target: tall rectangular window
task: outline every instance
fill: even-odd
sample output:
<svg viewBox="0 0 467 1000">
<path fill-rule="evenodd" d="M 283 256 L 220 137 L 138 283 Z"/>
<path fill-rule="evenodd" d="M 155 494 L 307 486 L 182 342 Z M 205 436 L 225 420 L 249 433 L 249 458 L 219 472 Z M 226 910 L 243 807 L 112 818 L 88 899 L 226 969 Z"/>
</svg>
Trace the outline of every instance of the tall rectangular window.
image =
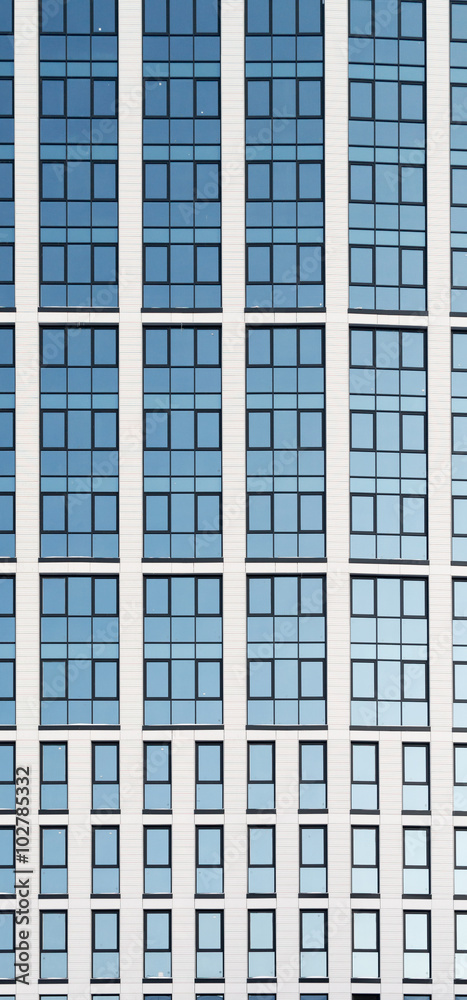
<svg viewBox="0 0 467 1000">
<path fill-rule="evenodd" d="M 223 893 L 224 885 L 224 834 L 223 827 L 203 826 L 196 827 L 196 894 L 201 895 L 215 895 Z"/>
<path fill-rule="evenodd" d="M 350 552 L 352 559 L 394 559 L 427 560 L 427 438 L 426 331 L 419 330 L 352 328 L 350 332 L 351 355 L 350 362 L 350 419 L 351 423 L 350 456 L 351 527 Z"/>
<path fill-rule="evenodd" d="M 14 726 L 16 721 L 15 704 L 15 577 L 0 577 L 0 726 Z"/>
<path fill-rule="evenodd" d="M 466 525 L 467 513 L 467 332 L 458 330 L 452 332 L 452 365 L 451 388 L 452 428 L 452 561 L 459 563 L 467 563 L 467 529 Z M 467 165 L 463 173 L 467 180 Z M 465 210 L 467 221 L 467 206 Z M 467 10 L 467 3 L 463 9 Z M 465 133 L 467 139 L 467 129 Z"/>
<path fill-rule="evenodd" d="M 402 800 L 402 808 L 404 812 L 427 812 L 430 808 L 430 749 L 429 744 L 404 744 L 402 748 L 402 775 L 403 779 Z"/>
<path fill-rule="evenodd" d="M 221 505 L 222 501 L 221 358 L 221 331 L 219 327 L 183 327 L 146 327 L 143 332 L 144 342 L 144 557 L 153 559 L 186 558 L 215 559 L 222 557 Z"/>
<path fill-rule="evenodd" d="M 116 328 L 70 326 L 65 328 L 47 327 L 40 330 L 41 432 L 41 557 L 115 558 L 119 555 L 118 544 L 118 337 Z"/>
<path fill-rule="evenodd" d="M 426 258 L 425 163 L 426 155 L 425 56 L 425 0 L 407 0 L 395 8 L 391 0 L 350 0 L 349 71 L 349 162 L 350 308 L 384 311 L 424 311 L 426 307 Z"/>
<path fill-rule="evenodd" d="M 10 812 L 15 810 L 15 770 L 16 748 L 15 743 L 0 743 L 0 811 Z"/>
<path fill-rule="evenodd" d="M 466 90 L 467 77 L 465 66 L 465 44 L 467 40 L 467 5 L 464 0 L 451 0 L 451 19 L 450 72 L 451 90 L 451 262 L 452 281 L 451 300 L 451 309 L 454 314 L 465 314 L 467 310 L 467 277 L 466 260 L 467 242 L 466 237 L 467 223 L 467 134 L 465 112 Z"/>
<path fill-rule="evenodd" d="M 166 3 L 143 0 L 143 145 L 144 175 L 143 185 L 144 307 L 150 309 L 219 309 L 221 305 L 220 48 L 220 6 L 201 0 L 170 0 Z"/>
<path fill-rule="evenodd" d="M 148 725 L 181 724 L 192 725 L 196 724 L 213 725 L 222 723 L 222 578 L 206 576 L 193 577 L 175 575 L 170 577 L 145 577 L 145 646 L 144 723 Z"/>
<path fill-rule="evenodd" d="M 15 827 L 10 827 L 2 826 L 0 829 L 0 898 L 6 896 L 15 895 Z"/>
<path fill-rule="evenodd" d="M 269 577 L 248 577 L 248 723 L 256 725 L 324 725 L 326 721 L 326 654 L 325 581 L 323 577 L 271 576 Z"/>
<path fill-rule="evenodd" d="M 249 810 L 258 811 L 273 811 L 275 807 L 275 744 L 264 742 L 248 743 L 247 786 L 247 806 Z"/>
<path fill-rule="evenodd" d="M 453 727 L 457 729 L 467 729 L 467 582 L 463 580 L 453 580 L 453 710 Z"/>
<path fill-rule="evenodd" d="M 55 726 L 70 725 L 117 724 L 119 720 L 118 666 L 119 638 L 118 577 L 62 576 L 43 576 L 41 582 L 41 723 Z"/>
<path fill-rule="evenodd" d="M 0 326 L 0 557 L 15 557 L 15 348 L 14 327 Z M 4 120 L 0 116 L 0 139 Z M 0 243 L 0 261 L 4 248 Z M 0 263 L 0 297 L 1 295 L 1 263 Z M 0 160 L 0 179 L 3 165 Z M 2 204 L 0 200 L 0 220 L 1 218 Z M 0 79 L 0 94 L 3 84 Z M 0 24 L 2 15 L 2 8 L 0 12 Z M 2 42 L 0 33 L 0 52 Z"/>
<path fill-rule="evenodd" d="M 1 111 L 0 124 L 0 309 L 10 309 L 15 307 L 14 264 L 15 222 L 14 195 L 14 12 L 14 0 L 3 0 L 0 11 L 0 107 Z"/>
<path fill-rule="evenodd" d="M 67 919 L 68 915 L 66 911 L 53 911 L 49 910 L 40 912 L 40 978 L 44 980 L 66 980 L 68 975 L 68 964 Z"/>
<path fill-rule="evenodd" d="M 92 895 L 113 895 L 119 893 L 120 889 L 119 846 L 119 827 L 96 826 L 92 828 Z"/>
<path fill-rule="evenodd" d="M 150 811 L 166 810 L 171 810 L 171 743 L 158 744 L 154 743 L 144 743 L 144 809 Z"/>
<path fill-rule="evenodd" d="M 195 747 L 196 756 L 195 767 L 195 778 L 196 784 L 195 807 L 204 811 L 218 811 L 223 809 L 223 743 L 207 742 L 209 743 L 197 743 Z"/>
<path fill-rule="evenodd" d="M 247 556 L 251 558 L 321 558 L 325 556 L 325 526 L 324 329 L 316 327 L 250 327 L 247 332 Z"/>
<path fill-rule="evenodd" d="M 375 812 L 379 807 L 379 764 L 378 743 L 351 743 L 351 808 L 360 812 Z"/>
<path fill-rule="evenodd" d="M 328 916 L 327 911 L 319 910 L 300 911 L 300 979 L 315 979 L 319 980 L 326 979 L 328 975 Z"/>
<path fill-rule="evenodd" d="M 323 254 L 324 232 L 324 159 L 323 136 L 324 94 L 323 66 L 324 14 L 320 0 L 291 4 L 286 0 L 271 4 L 248 0 L 246 8 L 246 137 L 247 205 L 246 209 L 247 271 L 246 306 L 251 309 L 315 309 L 324 307 L 324 269 Z"/>
<path fill-rule="evenodd" d="M 300 857 L 300 894 L 322 895 L 327 892 L 327 826 L 300 826 L 299 831 L 300 841 L 299 845 Z"/>
<path fill-rule="evenodd" d="M 352 911 L 352 978 L 356 980 L 379 980 L 379 911 Z"/>
<path fill-rule="evenodd" d="M 420 896 L 429 895 L 431 890 L 430 867 L 430 829 L 421 827 L 404 827 L 403 832 L 403 895 Z"/>
<path fill-rule="evenodd" d="M 299 748 L 299 810 L 316 811 L 321 811 L 327 808 L 327 743 L 300 743 Z"/>
<path fill-rule="evenodd" d="M 404 964 L 403 968 L 404 980 L 422 981 L 430 979 L 431 975 L 431 916 L 430 912 L 412 911 L 404 911 Z"/>
<path fill-rule="evenodd" d="M 467 829 L 456 829 L 454 833 L 454 894 L 457 896 L 467 896 Z"/>
<path fill-rule="evenodd" d="M 221 979 L 224 975 L 224 911 L 205 911 L 196 911 L 196 979 Z"/>
<path fill-rule="evenodd" d="M 257 911 L 249 910 L 248 915 L 248 979 L 255 979 L 266 980 L 276 977 L 276 916 L 275 911 L 261 910 Z"/>
<path fill-rule="evenodd" d="M 112 812 L 119 811 L 120 803 L 119 764 L 119 743 L 92 743 L 92 809 L 101 812 Z"/>
<path fill-rule="evenodd" d="M 41 743 L 40 808 L 47 811 L 63 811 L 68 809 L 68 756 L 66 743 Z"/>
<path fill-rule="evenodd" d="M 463 982 L 467 981 L 467 912 L 459 912 L 455 914 L 455 962 L 454 973 L 455 981 L 459 981 Z"/>
<path fill-rule="evenodd" d="M 454 798 L 453 807 L 455 812 L 467 812 L 467 745 L 458 745 L 454 747 Z"/>
<path fill-rule="evenodd" d="M 97 980 L 118 980 L 120 971 L 119 960 L 119 912 L 107 911 L 93 911 L 92 916 L 92 979 Z"/>
<path fill-rule="evenodd" d="M 40 891 L 42 895 L 66 895 L 68 891 L 68 869 L 67 865 L 68 845 L 68 827 L 55 827 L 47 826 L 41 828 L 40 833 Z"/>
<path fill-rule="evenodd" d="M 118 306 L 118 193 L 117 171 L 118 149 L 117 120 L 118 82 L 117 58 L 117 0 L 85 0 L 81 3 L 60 4 L 53 8 L 46 0 L 40 0 L 40 236 L 41 245 L 40 306 L 47 308 L 113 308 Z"/>
<path fill-rule="evenodd" d="M 259 826 L 254 827 L 250 826 L 248 830 L 248 893 L 255 895 L 271 894 L 275 893 L 276 887 L 275 850 L 275 827 Z"/>
<path fill-rule="evenodd" d="M 379 893 L 379 829 L 375 827 L 352 826 L 351 833 L 352 867 L 351 874 L 351 890 L 353 895 L 371 895 Z"/>
<path fill-rule="evenodd" d="M 145 826 L 144 831 L 144 894 L 149 895 L 163 895 L 170 894 L 172 889 L 171 848 L 171 827 L 160 826 L 150 827 Z"/>
<path fill-rule="evenodd" d="M 172 971 L 171 940 L 171 911 L 144 911 L 144 979 L 166 979 L 171 977 Z"/>
<path fill-rule="evenodd" d="M 351 723 L 360 727 L 423 727 L 428 725 L 428 589 L 426 580 L 415 578 L 379 578 L 353 578 L 351 582 L 352 604 L 351 637 L 352 675 L 351 710 Z"/>
</svg>

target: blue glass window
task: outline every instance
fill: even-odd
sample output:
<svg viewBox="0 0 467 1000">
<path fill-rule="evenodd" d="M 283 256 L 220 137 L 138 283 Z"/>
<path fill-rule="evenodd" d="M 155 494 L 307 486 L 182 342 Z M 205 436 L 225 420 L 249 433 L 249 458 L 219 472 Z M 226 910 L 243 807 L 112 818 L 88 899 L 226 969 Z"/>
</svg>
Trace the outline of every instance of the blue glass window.
<svg viewBox="0 0 467 1000">
<path fill-rule="evenodd" d="M 144 743 L 144 811 L 170 811 L 171 807 L 171 743 L 160 744 Z"/>
<path fill-rule="evenodd" d="M 54 911 L 48 910 L 40 913 L 40 978 L 44 980 L 66 980 L 68 967 L 67 942 L 67 911 Z"/>
<path fill-rule="evenodd" d="M 351 538 L 350 556 L 359 559 L 427 559 L 427 461 L 426 332 L 421 330 L 355 329 L 351 330 L 350 401 L 351 438 L 350 443 Z"/>
<path fill-rule="evenodd" d="M 430 808 L 430 744 L 404 744 L 402 748 L 402 776 L 403 780 L 402 797 L 402 812 L 427 812 Z M 455 783 L 463 780 L 465 760 L 458 756 L 457 752 L 460 748 L 455 748 Z M 454 807 L 456 810 L 456 795 L 458 790 L 455 786 L 454 795 Z"/>
<path fill-rule="evenodd" d="M 223 810 L 223 743 L 207 742 L 195 744 L 195 757 L 195 808 L 206 812 L 212 810 L 219 811 Z"/>
<path fill-rule="evenodd" d="M 300 882 L 300 894 L 322 895 L 327 892 L 327 826 L 301 826 L 299 830 Z"/>
<path fill-rule="evenodd" d="M 102 813 L 119 811 L 120 803 L 119 756 L 119 743 L 92 743 L 92 809 Z"/>
<path fill-rule="evenodd" d="M 2 911 L 2 918 L 0 926 L 0 981 L 15 980 L 15 913 L 11 911 Z"/>
<path fill-rule="evenodd" d="M 248 979 L 270 979 L 275 977 L 276 973 L 276 913 L 272 910 L 248 910 Z"/>
<path fill-rule="evenodd" d="M 47 895 L 63 895 L 68 893 L 67 845 L 68 831 L 67 827 L 56 827 L 48 826 L 41 828 L 40 833 L 41 840 L 40 847 L 41 852 L 40 861 L 40 893 Z"/>
<path fill-rule="evenodd" d="M 14 30 L 14 0 L 3 0 L 0 9 L 0 309 L 14 309 L 15 301 L 14 270 L 15 215 L 14 204 Z M 4 363 L 0 354 L 0 365 Z"/>
<path fill-rule="evenodd" d="M 467 729 L 467 580 L 453 580 L 453 657 L 454 681 L 453 700 L 453 727 L 457 729 Z"/>
<path fill-rule="evenodd" d="M 15 810 L 15 752 L 16 748 L 14 743 L 0 743 L 0 811 L 9 812 Z"/>
<path fill-rule="evenodd" d="M 15 895 L 15 827 L 2 826 L 0 829 L 0 897 Z"/>
<path fill-rule="evenodd" d="M 379 893 L 379 831 L 377 827 L 358 826 L 352 826 L 351 835 L 351 887 L 352 895 L 361 895 L 365 896 Z"/>
<path fill-rule="evenodd" d="M 93 911 L 92 916 L 92 979 L 117 980 L 119 976 L 119 911 Z"/>
<path fill-rule="evenodd" d="M 200 895 L 214 895 L 223 893 L 224 883 L 223 879 L 224 873 L 223 827 L 206 826 L 196 826 L 196 893 Z"/>
<path fill-rule="evenodd" d="M 41 23 L 40 34 L 40 174 L 41 276 L 40 305 L 47 308 L 115 308 L 118 304 L 118 194 L 117 169 L 118 147 L 117 124 L 117 0 L 83 0 L 52 6 L 45 0 L 40 0 Z"/>
<path fill-rule="evenodd" d="M 247 555 L 251 558 L 322 558 L 325 554 L 325 453 L 324 428 L 324 328 L 251 327 L 248 331 L 247 364 L 247 486 L 248 500 Z"/>
<path fill-rule="evenodd" d="M 221 979 L 224 975 L 224 911 L 213 911 L 205 910 L 196 912 L 196 979 Z"/>
<path fill-rule="evenodd" d="M 113 895 L 119 893 L 120 889 L 119 846 L 119 827 L 96 826 L 92 830 L 92 894 L 97 895 Z"/>
<path fill-rule="evenodd" d="M 14 726 L 16 720 L 15 711 L 15 577 L 0 577 L 0 726 Z"/>
<path fill-rule="evenodd" d="M 308 743 L 300 743 L 299 748 L 299 807 L 301 811 L 324 811 L 327 807 L 327 744 L 319 742 L 310 742 Z"/>
<path fill-rule="evenodd" d="M 427 581 L 419 578 L 380 578 L 353 578 L 351 582 L 352 597 L 351 650 L 352 663 L 351 724 L 361 726 L 397 726 L 416 727 L 428 725 L 428 604 Z"/>
<path fill-rule="evenodd" d="M 117 330 L 113 328 L 63 327 L 41 329 L 41 557 L 114 558 L 118 556 L 118 377 Z"/>
<path fill-rule="evenodd" d="M 219 5 L 202 0 L 144 0 L 143 72 L 144 100 L 143 121 L 144 195 L 143 215 L 144 235 L 144 307 L 154 309 L 202 308 L 216 309 L 221 307 L 220 47 Z"/>
<path fill-rule="evenodd" d="M 145 712 L 144 719 L 145 725 L 183 724 L 189 725 L 198 724 L 213 725 L 222 723 L 222 607 L 221 578 L 204 576 L 196 577 L 174 576 L 170 577 L 146 577 L 145 582 Z"/>
<path fill-rule="evenodd" d="M 276 890 L 276 861 L 275 838 L 275 826 L 248 826 L 248 893 L 255 895 L 274 894 Z"/>
<path fill-rule="evenodd" d="M 275 810 L 275 743 L 267 742 L 248 742 L 247 783 L 247 807 L 249 811 L 262 811 L 271 812 Z"/>
<path fill-rule="evenodd" d="M 378 743 L 351 743 L 351 811 L 366 812 L 373 812 L 379 809 L 379 748 Z"/>
<path fill-rule="evenodd" d="M 307 576 L 260 576 L 248 578 L 248 723 L 255 725 L 324 725 L 326 721 L 326 643 L 324 578 Z"/>
<path fill-rule="evenodd" d="M 467 332 L 458 330 L 452 332 L 452 493 L 452 559 L 456 562 L 467 562 Z"/>
<path fill-rule="evenodd" d="M 378 980 L 380 973 L 380 962 L 379 947 L 380 943 L 379 924 L 379 911 L 352 911 L 352 978 L 359 980 Z"/>
<path fill-rule="evenodd" d="M 390 311 L 424 311 L 426 307 L 426 256 L 425 163 L 426 145 L 425 122 L 425 0 L 405 0 L 396 8 L 391 0 L 350 0 L 349 74 L 350 84 L 349 131 L 349 171 L 350 308 Z"/>
<path fill-rule="evenodd" d="M 171 893 L 172 887 L 171 848 L 171 827 L 158 826 L 150 827 L 145 826 L 144 831 L 144 894 L 149 895 L 166 895 Z"/>
<path fill-rule="evenodd" d="M 451 35 L 450 58 L 451 102 L 451 233 L 452 278 L 451 308 L 454 313 L 467 313 L 467 129 L 465 113 L 467 74 L 466 64 L 467 44 L 467 3 L 463 0 L 451 1 Z"/>
<path fill-rule="evenodd" d="M 324 307 L 324 186 L 323 117 L 324 95 L 323 64 L 323 6 L 320 0 L 292 3 L 287 0 L 265 1 L 247 0 L 246 21 L 246 199 L 247 278 L 246 303 L 248 308 L 274 309 L 319 308 Z"/>
<path fill-rule="evenodd" d="M 144 911 L 144 979 L 153 979 L 171 978 L 172 970 L 171 941 L 171 911 Z"/>
<path fill-rule="evenodd" d="M 327 911 L 311 910 L 300 912 L 300 979 L 326 979 L 328 974 L 328 916 Z"/>
<path fill-rule="evenodd" d="M 222 554 L 221 515 L 222 473 L 221 406 L 221 361 L 220 328 L 152 327 L 144 330 L 144 554 L 146 558 L 219 558 Z"/>
<path fill-rule="evenodd" d="M 15 351 L 13 327 L 0 327 L 0 557 L 14 557 L 15 553 Z"/>
<path fill-rule="evenodd" d="M 67 743 L 41 743 L 41 774 L 40 807 L 42 811 L 66 811 L 68 806 L 68 774 Z"/>
<path fill-rule="evenodd" d="M 118 581 L 116 577 L 71 576 L 67 577 L 43 576 L 42 581 L 41 620 L 41 723 L 49 725 L 66 725 L 117 724 L 119 720 L 118 669 L 119 644 Z"/>
</svg>

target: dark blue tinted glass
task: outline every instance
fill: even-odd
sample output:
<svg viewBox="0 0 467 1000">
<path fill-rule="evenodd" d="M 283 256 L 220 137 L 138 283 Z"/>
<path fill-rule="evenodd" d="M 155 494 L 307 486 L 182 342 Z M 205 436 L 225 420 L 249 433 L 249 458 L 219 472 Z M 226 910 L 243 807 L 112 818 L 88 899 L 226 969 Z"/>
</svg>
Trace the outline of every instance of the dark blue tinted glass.
<svg viewBox="0 0 467 1000">
<path fill-rule="evenodd" d="M 221 512 L 222 471 L 221 466 L 221 361 L 219 328 L 167 328 L 151 327 L 144 330 L 145 355 L 144 380 L 144 555 L 150 558 L 218 558 L 222 555 Z"/>
<path fill-rule="evenodd" d="M 15 352 L 13 327 L 0 327 L 0 557 L 14 557 L 15 553 Z"/>
<path fill-rule="evenodd" d="M 117 0 L 77 0 L 52 7 L 48 0 L 41 0 L 40 59 L 40 146 L 41 306 L 53 308 L 112 308 L 118 306 L 118 267 L 117 260 L 118 226 L 117 164 L 118 152 L 117 119 Z"/>
<path fill-rule="evenodd" d="M 42 684 L 41 691 L 41 724 L 66 725 L 117 724 L 119 720 L 118 680 L 119 632 L 118 603 L 118 579 L 114 577 L 42 577 L 41 635 Z"/>
<path fill-rule="evenodd" d="M 427 580 L 418 578 L 353 578 L 351 584 L 352 606 L 351 631 L 352 682 L 351 699 L 351 724 L 357 726 L 422 727 L 428 725 L 428 603 Z"/>
<path fill-rule="evenodd" d="M 424 311 L 426 307 L 425 114 L 425 57 L 424 0 L 407 0 L 399 5 L 390 0 L 350 0 L 349 75 L 350 84 L 349 131 L 350 176 L 349 180 L 350 308 L 393 311 Z"/>
<path fill-rule="evenodd" d="M 248 581 L 248 723 L 258 725 L 322 725 L 326 723 L 326 639 L 324 597 L 324 577 L 275 576 L 271 577 L 250 577 Z"/>
<path fill-rule="evenodd" d="M 2 0 L 0 11 L 0 309 L 9 309 L 15 306 L 14 267 L 15 216 L 14 207 L 14 47 L 13 24 L 13 0 Z"/>
<path fill-rule="evenodd" d="M 247 490 L 248 494 L 247 555 L 253 558 L 320 558 L 325 556 L 325 458 L 324 433 L 324 338 L 322 328 L 251 327 L 247 334 Z"/>
<path fill-rule="evenodd" d="M 306 3 L 292 4 L 287 0 L 246 0 L 246 169 L 247 307 L 269 309 L 319 308 L 324 306 L 323 131 L 323 8 L 321 0 L 310 0 Z"/>
<path fill-rule="evenodd" d="M 183 724 L 198 724 L 213 725 L 222 723 L 222 590 L 220 577 L 197 577 L 176 576 L 145 578 L 145 704 L 144 721 L 146 725 Z"/>
<path fill-rule="evenodd" d="M 351 557 L 359 559 L 394 559 L 427 560 L 427 473 L 426 332 L 421 330 L 353 328 L 350 332 L 350 421 Z"/>
<path fill-rule="evenodd" d="M 221 305 L 220 61 L 220 5 L 201 0 L 144 0 L 143 75 L 144 97 L 143 123 L 144 217 L 144 306 L 153 309 L 182 308 L 218 309 Z"/>
<path fill-rule="evenodd" d="M 66 327 L 62 328 L 42 328 L 41 333 L 41 557 L 113 558 L 118 556 L 118 381 L 117 328 Z"/>
</svg>

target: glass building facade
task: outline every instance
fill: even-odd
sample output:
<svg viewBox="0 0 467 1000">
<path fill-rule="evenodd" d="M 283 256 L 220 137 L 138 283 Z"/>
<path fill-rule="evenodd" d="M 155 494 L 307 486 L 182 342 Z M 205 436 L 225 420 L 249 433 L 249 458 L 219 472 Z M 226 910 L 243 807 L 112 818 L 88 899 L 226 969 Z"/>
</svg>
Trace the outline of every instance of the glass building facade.
<svg viewBox="0 0 467 1000">
<path fill-rule="evenodd" d="M 363 1000 L 467 1000 L 467 162 L 467 0 L 17 0 L 0 0 L 0 593 L 0 1000 L 31 994 L 39 1000 Z M 20 923 L 27 885 L 28 924 Z"/>
</svg>

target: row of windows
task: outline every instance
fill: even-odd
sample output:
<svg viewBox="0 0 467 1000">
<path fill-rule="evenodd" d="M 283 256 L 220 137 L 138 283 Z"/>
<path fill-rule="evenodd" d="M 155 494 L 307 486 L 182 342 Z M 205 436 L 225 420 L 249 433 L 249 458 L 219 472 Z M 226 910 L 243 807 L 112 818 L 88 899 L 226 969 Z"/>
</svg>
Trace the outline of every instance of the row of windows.
<svg viewBox="0 0 467 1000">
<path fill-rule="evenodd" d="M 326 981 L 328 977 L 328 915 L 326 910 L 301 910 L 299 916 L 300 938 L 300 980 Z M 197 981 L 224 980 L 224 914 L 222 910 L 199 910 L 195 912 L 196 928 L 196 977 Z M 380 911 L 352 910 L 352 981 L 378 981 L 380 974 Z M 276 914 L 274 910 L 248 910 L 248 979 L 253 980 L 276 981 Z M 95 911 L 91 913 L 92 927 L 92 981 L 118 981 L 120 974 L 120 911 Z M 68 974 L 68 912 L 48 910 L 40 913 L 40 981 L 66 981 Z M 431 912 L 404 910 L 403 915 L 403 981 L 423 981 L 431 978 Z M 172 911 L 148 911 L 144 911 L 144 980 L 172 978 Z M 14 978 L 15 939 L 13 913 L 5 911 L 0 931 L 0 977 L 4 982 Z M 455 912 L 455 982 L 467 982 L 467 912 Z"/>
<path fill-rule="evenodd" d="M 172 743 L 143 742 L 143 807 L 145 812 L 172 811 Z M 196 742 L 195 749 L 195 810 L 203 812 L 222 812 L 224 807 L 223 742 Z M 253 812 L 276 812 L 275 742 L 248 742 L 247 765 L 247 810 Z M 323 812 L 327 810 L 327 743 L 314 741 L 299 743 L 299 811 Z M 101 813 L 120 811 L 119 742 L 93 742 L 91 746 L 92 768 L 92 786 L 91 809 Z M 428 813 L 430 809 L 430 745 L 425 743 L 406 743 L 402 749 L 402 813 Z M 378 811 L 380 803 L 378 743 L 352 742 L 351 747 L 351 810 L 361 813 Z M 40 809 L 46 812 L 68 811 L 68 747 L 66 743 L 41 743 Z M 15 807 L 15 743 L 0 743 L 0 810 L 11 813 Z M 454 745 L 454 814 L 467 813 L 467 745 Z"/>
<path fill-rule="evenodd" d="M 326 726 L 326 614 L 325 577 L 308 575 L 248 576 L 247 581 L 247 721 L 249 725 Z M 221 576 L 144 576 L 144 726 L 187 725 L 220 725 L 223 719 L 223 620 Z M 41 576 L 41 725 L 117 725 L 119 721 L 119 631 L 118 576 L 54 576 Z M 429 723 L 428 614 L 428 580 L 416 577 L 351 577 L 351 725 L 358 727 L 426 727 Z M 5 576 L 0 579 L 0 725 L 15 724 L 15 577 Z M 453 729 L 467 729 L 467 580 L 453 580 Z"/>
<path fill-rule="evenodd" d="M 351 827 L 351 892 L 353 896 L 380 895 L 380 828 L 360 825 Z M 194 889 L 197 896 L 216 896 L 224 894 L 224 830 L 222 826 L 203 825 L 195 827 L 196 871 Z M 276 826 L 248 826 L 247 867 L 247 891 L 250 896 L 268 896 L 276 894 Z M 328 839 L 326 826 L 299 826 L 299 895 L 326 895 L 328 890 Z M 144 874 L 143 891 L 145 896 L 170 896 L 172 892 L 172 827 L 159 826 L 143 826 Z M 40 893 L 44 896 L 68 896 L 68 827 L 46 826 L 40 828 Z M 403 860 L 402 891 L 404 896 L 429 896 L 431 892 L 430 827 L 410 826 L 402 829 Z M 120 826 L 94 826 L 92 830 L 92 895 L 118 895 L 120 891 Z M 0 895 L 15 896 L 15 827 L 0 826 Z M 467 897 L 467 829 L 454 829 L 454 896 Z"/>
<path fill-rule="evenodd" d="M 325 460 L 324 329 L 319 327 L 257 327 L 247 330 L 246 404 L 247 434 L 247 554 L 249 558 L 321 558 L 325 556 Z M 222 554 L 222 489 L 221 360 L 220 327 L 152 327 L 144 329 L 144 557 L 153 559 L 220 558 Z M 116 558 L 118 554 L 118 333 L 115 327 L 69 327 L 43 327 L 40 332 L 41 553 L 41 557 Z M 351 328 L 350 337 L 350 552 L 351 558 L 427 560 L 427 457 L 426 330 Z M 452 341 L 452 499 L 453 561 L 467 560 L 467 468 L 466 463 L 467 333 L 455 330 Z M 2 432 L 0 475 L 0 554 L 14 556 L 14 328 L 0 327 L 0 425 Z"/>
</svg>

